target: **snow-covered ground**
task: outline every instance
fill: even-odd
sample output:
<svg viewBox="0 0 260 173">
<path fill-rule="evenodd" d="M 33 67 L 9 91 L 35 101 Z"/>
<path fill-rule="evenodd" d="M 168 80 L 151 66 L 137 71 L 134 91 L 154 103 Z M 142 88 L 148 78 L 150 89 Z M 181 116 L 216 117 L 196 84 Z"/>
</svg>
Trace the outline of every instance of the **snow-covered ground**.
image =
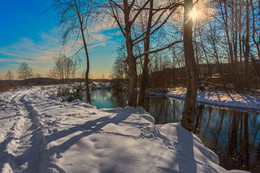
<svg viewBox="0 0 260 173">
<path fill-rule="evenodd" d="M 78 100 L 71 102 L 61 102 L 57 99 L 49 98 L 45 93 L 52 87 L 32 87 L 34 88 L 10 92 L 1 93 L 0 98 L 0 170 L 3 172 L 30 172 L 34 173 L 39 172 L 81 172 L 96 173 L 100 172 L 109 173 L 127 173 L 132 172 L 139 173 L 150 172 L 185 172 L 189 173 L 196 172 L 241 172 L 237 170 L 228 171 L 218 165 L 219 161 L 217 155 L 203 145 L 199 138 L 182 128 L 180 124 L 155 125 L 152 117 L 141 108 L 137 109 L 130 107 L 98 110 L 94 107 Z"/>
<path fill-rule="evenodd" d="M 210 91 L 212 92 L 206 91 L 202 91 L 204 92 L 198 92 L 197 95 L 197 102 L 204 104 L 206 104 L 223 107 L 227 107 L 239 109 L 251 109 L 255 110 L 260 111 L 260 97 L 244 94 L 233 93 L 229 93 L 221 91 Z M 153 95 L 171 97 L 179 99 L 185 99 L 186 95 L 186 88 L 175 88 L 173 89 L 169 89 L 169 90 L 166 94 L 156 93 Z"/>
</svg>

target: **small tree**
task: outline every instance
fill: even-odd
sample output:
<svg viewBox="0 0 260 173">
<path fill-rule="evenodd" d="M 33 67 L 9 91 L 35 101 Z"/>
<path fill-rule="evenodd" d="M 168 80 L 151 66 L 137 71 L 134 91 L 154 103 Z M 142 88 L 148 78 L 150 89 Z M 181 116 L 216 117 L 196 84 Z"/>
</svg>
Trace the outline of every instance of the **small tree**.
<svg viewBox="0 0 260 173">
<path fill-rule="evenodd" d="M 116 60 L 113 65 L 112 70 L 112 75 L 111 75 L 113 79 L 112 82 L 113 87 L 117 89 L 118 90 L 120 90 L 126 87 L 128 83 L 127 81 L 128 75 L 128 66 L 126 62 L 123 60 L 125 60 L 127 55 L 126 54 L 126 48 L 124 44 L 122 44 L 117 50 L 117 55 Z"/>
<path fill-rule="evenodd" d="M 38 73 L 36 73 L 35 76 L 35 78 L 41 78 L 41 75 Z"/>
<path fill-rule="evenodd" d="M 70 57 L 63 56 L 65 55 L 54 58 L 54 60 L 55 66 L 50 70 L 49 75 L 50 77 L 58 79 L 62 79 L 62 81 L 67 83 L 68 79 L 74 75 L 77 67 L 77 63 L 73 61 Z"/>
<path fill-rule="evenodd" d="M 8 72 L 6 74 L 5 79 L 11 81 L 9 80 L 13 80 L 13 76 L 14 77 L 11 71 L 9 69 Z"/>
<path fill-rule="evenodd" d="M 33 77 L 33 72 L 31 71 L 33 71 L 31 67 L 30 68 L 28 64 L 24 62 L 24 63 L 21 64 L 17 72 L 18 74 L 18 79 L 22 79 L 23 80 L 28 79 L 32 77 Z"/>
</svg>

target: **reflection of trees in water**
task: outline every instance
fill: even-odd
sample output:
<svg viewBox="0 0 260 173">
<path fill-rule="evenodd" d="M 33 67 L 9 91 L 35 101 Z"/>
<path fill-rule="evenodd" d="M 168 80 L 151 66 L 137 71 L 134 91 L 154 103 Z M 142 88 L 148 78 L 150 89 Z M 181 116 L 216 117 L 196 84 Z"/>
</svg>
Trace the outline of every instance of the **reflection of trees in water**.
<svg viewBox="0 0 260 173">
<path fill-rule="evenodd" d="M 155 123 L 159 124 L 163 124 L 171 122 L 179 122 L 180 120 L 181 112 L 183 108 L 183 102 L 173 99 L 163 98 L 159 98 L 147 97 L 145 103 L 146 103 L 144 107 L 146 111 L 150 112 L 150 113 L 155 119 Z"/>
<path fill-rule="evenodd" d="M 248 170 L 249 166 L 249 134 L 248 119 L 248 113 L 245 113 L 244 120 L 244 147 L 241 148 L 244 149 L 245 154 L 245 158 L 243 159 L 247 162 L 243 162 L 246 163 L 246 167 Z"/>
<path fill-rule="evenodd" d="M 216 143 L 218 143 L 219 139 L 220 131 L 221 133 L 224 118 L 224 111 L 220 109 L 219 114 L 221 117 L 220 122 L 218 121 L 219 126 L 218 124 L 217 126 L 217 130 L 216 139 Z"/>
<path fill-rule="evenodd" d="M 257 136 L 259 141 L 260 139 L 260 113 L 258 116 L 257 114 L 253 116 L 254 117 L 250 119 L 250 127 L 254 129 L 256 129 L 253 135 L 253 141 L 252 139 L 253 143 L 252 141 L 253 145 L 257 139 Z M 259 121 L 257 121 L 257 118 L 259 118 Z"/>
<path fill-rule="evenodd" d="M 171 99 L 174 112 L 173 110 L 173 118 L 174 122 L 179 122 L 181 118 L 179 117 L 181 117 L 184 105 L 184 102 L 180 100 L 172 99 Z"/>
<path fill-rule="evenodd" d="M 112 95 L 108 92 L 106 91 L 108 90 L 95 90 L 97 91 L 92 91 L 91 94 L 92 97 L 95 98 L 101 98 L 105 99 L 111 96 Z"/>
<path fill-rule="evenodd" d="M 197 105 L 196 112 L 195 122 L 193 123 L 195 123 L 194 127 L 194 131 L 193 132 L 199 136 L 200 132 L 200 128 L 202 125 L 201 126 L 202 121 L 204 106 L 205 105 Z"/>
<path fill-rule="evenodd" d="M 234 165 L 237 160 L 235 159 L 238 158 L 240 148 L 236 147 L 238 146 L 237 143 L 238 128 L 239 122 L 238 120 L 239 116 L 237 113 L 238 112 L 234 112 L 232 117 L 232 121 L 230 123 L 231 129 L 231 133 L 228 134 L 229 139 L 228 142 L 228 146 L 227 151 L 228 155 L 229 155 L 234 158 L 230 159 L 227 159 L 225 163 L 228 163 L 228 165 Z"/>
<path fill-rule="evenodd" d="M 253 171 L 257 168 L 255 163 L 259 163 L 259 159 L 257 154 L 257 146 L 260 140 L 257 136 L 260 127 L 260 123 L 254 120 L 258 114 L 228 110 L 220 109 L 216 112 L 217 109 L 212 110 L 212 108 L 199 106 L 198 105 L 196 118 L 194 123 L 195 127 L 194 131 L 202 140 L 206 142 L 207 147 L 219 151 L 223 153 L 220 157 L 222 166 L 223 166 L 227 169 L 235 168 L 240 169 L 245 169 Z M 212 140 L 211 142 L 208 140 Z"/>
<path fill-rule="evenodd" d="M 254 138 L 253 135 L 257 129 L 253 128 L 253 126 L 250 127 L 249 120 L 251 116 L 252 119 L 253 115 L 249 116 L 248 112 L 243 112 L 233 111 L 232 128 L 228 144 L 228 151 L 227 149 L 229 155 L 233 156 L 232 163 L 228 163 L 231 164 L 236 165 L 237 167 L 241 169 L 254 170 L 255 166 L 253 163 L 256 158 L 254 153 L 256 152 L 256 147 L 254 143 L 252 143 Z"/>
<path fill-rule="evenodd" d="M 126 104 L 127 100 L 127 94 L 122 92 L 120 92 L 112 91 L 111 94 L 111 96 L 106 99 L 111 102 L 113 108 L 114 107 L 124 107 L 128 104 Z"/>
<path fill-rule="evenodd" d="M 100 96 L 103 98 L 109 98 L 107 97 L 111 96 L 111 94 L 105 90 L 100 90 Z"/>
<path fill-rule="evenodd" d="M 260 161 L 260 142 L 259 142 L 256 154 L 255 164 L 256 166 L 255 172 L 260 172 L 260 163 L 259 165 Z"/>
<path fill-rule="evenodd" d="M 208 128 L 210 124 L 212 116 L 212 108 L 210 107 L 206 107 L 208 108 L 208 112 L 207 110 L 208 114 L 205 115 L 209 115 L 207 116 L 209 117 L 205 118 L 207 120 L 207 124 L 206 122 L 203 129 L 205 129 L 204 132 L 203 136 L 207 135 L 206 134 L 206 132 L 207 134 L 210 129 L 208 131 Z"/>
<path fill-rule="evenodd" d="M 151 98 L 147 98 L 146 101 L 148 103 L 147 106 L 149 106 L 144 108 L 147 110 L 148 107 L 150 114 L 154 116 L 155 120 L 155 123 L 161 124 L 169 122 L 168 121 L 168 116 L 170 111 L 172 111 L 171 106 L 171 104 L 168 99 L 165 98 L 161 99 Z"/>
</svg>

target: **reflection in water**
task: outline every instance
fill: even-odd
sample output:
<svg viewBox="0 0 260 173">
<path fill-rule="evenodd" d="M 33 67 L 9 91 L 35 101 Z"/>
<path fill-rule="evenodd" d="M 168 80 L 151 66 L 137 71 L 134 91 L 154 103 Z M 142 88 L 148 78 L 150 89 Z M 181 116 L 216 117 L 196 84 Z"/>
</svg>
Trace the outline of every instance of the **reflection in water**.
<svg viewBox="0 0 260 173">
<path fill-rule="evenodd" d="M 257 155 L 257 149 L 260 139 L 260 115 L 256 113 L 251 113 L 232 110 L 227 110 L 209 107 L 209 106 L 198 105 L 197 114 L 195 120 L 195 126 L 194 133 L 199 136 L 205 145 L 217 153 L 220 159 L 220 164 L 227 169 L 238 169 L 249 170 L 255 172 L 259 172 L 259 165 L 260 161 Z"/>
<path fill-rule="evenodd" d="M 194 133 L 202 140 L 204 144 L 218 155 L 220 159 L 220 165 L 227 169 L 238 169 L 249 170 L 253 172 L 260 172 L 260 114 L 256 113 L 239 111 L 227 109 L 221 109 L 198 104 L 194 125 Z M 183 101 L 171 98 L 153 97 L 147 97 L 146 100 L 145 110 L 149 112 L 155 119 L 155 124 L 161 124 L 175 122 L 179 122 L 182 111 L 184 106 Z M 124 93 L 102 90 L 95 91 L 92 91 L 91 95 L 92 99 L 92 104 L 99 108 L 105 108 L 122 107 L 126 106 L 127 95 Z"/>
<path fill-rule="evenodd" d="M 177 100 L 172 99 L 170 100 L 166 98 L 151 97 L 147 97 L 146 100 L 146 105 L 144 106 L 145 110 L 151 114 L 155 119 L 155 123 L 158 124 L 164 124 L 170 122 L 179 122 L 180 120 L 180 118 L 181 112 L 177 110 L 182 110 L 183 105 Z M 181 109 L 178 109 L 179 108 Z"/>
</svg>

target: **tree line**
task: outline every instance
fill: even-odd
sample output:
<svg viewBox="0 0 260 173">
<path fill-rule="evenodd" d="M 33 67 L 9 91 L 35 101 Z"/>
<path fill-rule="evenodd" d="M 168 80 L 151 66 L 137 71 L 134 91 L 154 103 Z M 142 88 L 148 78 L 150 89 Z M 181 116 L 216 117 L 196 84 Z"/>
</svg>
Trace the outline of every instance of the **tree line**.
<svg viewBox="0 0 260 173">
<path fill-rule="evenodd" d="M 72 57 L 66 57 L 65 55 L 61 55 L 57 57 L 55 57 L 53 58 L 54 64 L 54 66 L 50 69 L 48 73 L 47 72 L 48 77 L 55 79 L 60 79 L 62 83 L 68 83 L 68 80 L 71 78 L 75 78 L 76 72 L 76 71 L 79 67 L 79 61 L 71 58 Z M 42 78 L 40 74 L 38 73 L 34 73 L 32 68 L 30 67 L 28 63 L 25 62 L 21 64 L 17 70 L 18 78 L 18 79 L 22 80 L 26 80 L 32 78 Z M 5 76 L 5 80 L 10 81 L 14 80 L 14 76 L 11 70 L 8 70 L 8 71 Z"/>
<path fill-rule="evenodd" d="M 248 91 L 253 91 L 259 88 L 260 68 L 259 56 L 260 32 L 259 1 L 243 0 L 234 1 L 228 0 L 220 0 L 216 1 L 208 1 L 205 3 L 199 3 L 199 1 L 193 7 L 200 10 L 198 17 L 193 26 L 193 39 L 195 59 L 196 61 L 199 80 L 202 80 L 209 85 L 216 84 L 222 88 L 231 89 L 239 92 Z M 183 73 L 184 61 L 183 45 L 179 44 L 164 51 L 159 52 L 152 58 L 149 69 L 151 81 L 149 83 L 149 87 L 159 87 L 164 84 L 165 86 L 168 85 L 175 86 L 186 82 L 180 79 L 185 79 L 185 74 Z M 176 30 L 176 24 L 178 28 L 180 26 L 176 21 L 171 28 L 166 31 L 169 34 L 177 33 L 183 36 L 183 30 Z M 172 71 L 171 77 L 176 79 L 169 84 L 169 80 L 164 80 L 161 78 L 166 77 L 165 73 L 158 73 L 161 71 Z M 120 62 L 120 57 L 116 59 Z M 117 65 L 114 71 L 116 72 Z M 157 84 L 153 81 L 158 81 Z"/>
</svg>

